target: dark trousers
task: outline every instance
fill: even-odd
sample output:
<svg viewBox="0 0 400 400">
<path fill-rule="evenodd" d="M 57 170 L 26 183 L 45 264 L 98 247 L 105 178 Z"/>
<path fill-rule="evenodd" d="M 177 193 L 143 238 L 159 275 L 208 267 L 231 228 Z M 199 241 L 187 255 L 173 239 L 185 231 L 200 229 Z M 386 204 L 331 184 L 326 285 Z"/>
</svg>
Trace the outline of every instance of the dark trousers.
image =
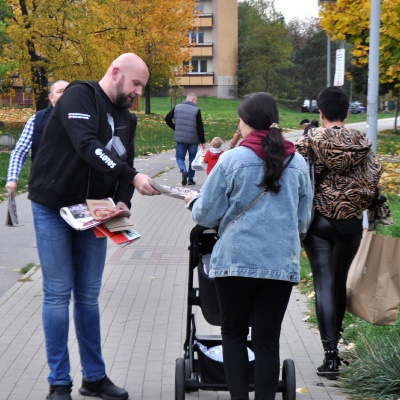
<svg viewBox="0 0 400 400">
<path fill-rule="evenodd" d="M 320 215 L 316 215 L 304 241 L 303 245 L 309 260 L 312 272 L 315 292 L 315 298 L 316 314 L 322 343 L 325 350 L 332 349 L 336 349 L 346 309 L 346 282 L 349 269 L 359 247 L 361 241 L 361 237 L 355 234 L 346 234 L 338 231 L 336 227 Z"/>
<path fill-rule="evenodd" d="M 281 326 L 292 289 L 293 283 L 284 281 L 238 277 L 224 277 L 215 279 L 221 318 L 221 327 L 224 367 L 226 377 L 232 400 L 248 400 L 249 396 L 248 356 L 247 349 L 247 337 L 251 323 L 251 339 L 255 356 L 254 382 L 255 386 L 255 400 L 274 400 L 278 384 L 280 368 L 279 345 Z"/>
</svg>

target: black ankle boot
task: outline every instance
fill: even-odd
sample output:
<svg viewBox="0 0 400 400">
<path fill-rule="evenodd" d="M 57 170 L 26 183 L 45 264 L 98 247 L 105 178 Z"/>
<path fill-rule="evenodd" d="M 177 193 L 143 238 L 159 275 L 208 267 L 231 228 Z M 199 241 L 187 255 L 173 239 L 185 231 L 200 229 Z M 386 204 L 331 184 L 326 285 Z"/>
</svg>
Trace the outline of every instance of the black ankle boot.
<svg viewBox="0 0 400 400">
<path fill-rule="evenodd" d="M 339 375 L 339 367 L 341 364 L 337 349 L 332 349 L 330 350 L 325 350 L 325 357 L 322 365 L 317 368 L 317 375 L 322 376 L 330 380 L 336 380 Z"/>
</svg>

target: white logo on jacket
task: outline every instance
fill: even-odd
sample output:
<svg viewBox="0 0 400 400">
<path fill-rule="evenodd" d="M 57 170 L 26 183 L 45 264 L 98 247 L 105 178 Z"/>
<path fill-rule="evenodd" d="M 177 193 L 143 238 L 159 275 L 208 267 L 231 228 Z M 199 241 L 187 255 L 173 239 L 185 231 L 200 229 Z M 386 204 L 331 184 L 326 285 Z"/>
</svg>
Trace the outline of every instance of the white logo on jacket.
<svg viewBox="0 0 400 400">
<path fill-rule="evenodd" d="M 95 154 L 107 165 L 111 168 L 114 168 L 116 165 L 116 163 L 111 160 L 110 157 L 103 153 L 102 149 L 98 148 L 95 150 Z"/>
<path fill-rule="evenodd" d="M 75 113 L 68 113 L 68 119 L 86 119 L 86 120 L 90 119 L 90 115 L 89 114 Z"/>
</svg>

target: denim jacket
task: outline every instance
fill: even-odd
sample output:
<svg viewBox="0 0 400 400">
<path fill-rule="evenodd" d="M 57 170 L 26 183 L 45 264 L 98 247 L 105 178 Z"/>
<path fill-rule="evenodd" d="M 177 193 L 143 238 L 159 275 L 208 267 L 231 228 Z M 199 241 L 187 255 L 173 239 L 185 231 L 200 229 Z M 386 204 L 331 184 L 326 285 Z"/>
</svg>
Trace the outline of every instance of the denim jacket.
<svg viewBox="0 0 400 400">
<path fill-rule="evenodd" d="M 258 186 L 264 174 L 264 161 L 249 148 L 242 146 L 221 154 L 217 164 L 207 178 L 199 195 L 188 205 L 192 210 L 192 217 L 197 224 L 208 227 L 217 227 L 220 238 L 214 246 L 210 262 L 210 277 L 236 276 L 289 281 L 299 283 L 299 271 L 300 245 L 299 234 L 308 224 L 311 218 L 312 196 L 309 175 L 305 160 L 300 154 L 296 153 L 280 179 L 281 189 L 278 194 L 268 192 L 262 196 L 260 200 L 235 220 L 261 193 L 264 189 Z"/>
</svg>

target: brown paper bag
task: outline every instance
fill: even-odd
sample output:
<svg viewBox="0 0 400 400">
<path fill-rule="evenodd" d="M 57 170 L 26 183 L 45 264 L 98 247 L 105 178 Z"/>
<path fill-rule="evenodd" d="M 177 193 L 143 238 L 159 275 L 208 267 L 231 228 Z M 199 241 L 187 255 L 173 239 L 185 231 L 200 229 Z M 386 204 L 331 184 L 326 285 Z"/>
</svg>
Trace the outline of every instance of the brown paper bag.
<svg viewBox="0 0 400 400">
<path fill-rule="evenodd" d="M 380 325 L 394 325 L 398 318 L 400 302 L 400 238 L 382 236 L 365 230 L 363 236 L 360 247 L 354 259 L 349 271 L 347 282 L 347 308 L 349 312 L 373 324 Z"/>
</svg>

